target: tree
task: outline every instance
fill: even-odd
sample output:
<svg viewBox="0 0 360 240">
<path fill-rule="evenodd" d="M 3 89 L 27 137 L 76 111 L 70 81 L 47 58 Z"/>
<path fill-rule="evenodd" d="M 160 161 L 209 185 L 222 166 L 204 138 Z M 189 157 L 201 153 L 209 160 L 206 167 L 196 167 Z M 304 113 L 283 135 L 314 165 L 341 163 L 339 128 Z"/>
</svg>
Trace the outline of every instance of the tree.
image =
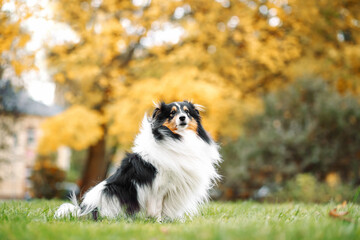
<svg viewBox="0 0 360 240">
<path fill-rule="evenodd" d="M 55 19 L 67 23 L 77 34 L 78 38 L 76 42 L 49 49 L 49 66 L 53 69 L 55 81 L 67 91 L 66 97 L 70 104 L 82 108 L 84 114 L 77 117 L 88 115 L 96 116 L 98 124 L 95 129 L 101 128 L 102 133 L 81 147 L 89 149 L 87 165 L 83 179 L 83 189 L 86 190 L 94 181 L 103 179 L 109 159 L 105 159 L 106 141 L 111 139 L 110 145 L 120 144 L 123 148 L 129 146 L 138 128 L 143 112 L 149 109 L 152 101 L 161 99 L 168 101 L 190 99 L 204 105 L 208 110 L 204 117 L 205 125 L 215 137 L 227 140 L 237 137 L 242 131 L 241 122 L 249 112 L 255 112 L 261 109 L 257 95 L 280 87 L 301 75 L 321 75 L 344 91 L 349 89 L 357 94 L 359 90 L 358 80 L 359 74 L 356 60 L 360 55 L 356 47 L 359 37 L 356 14 L 360 7 L 357 1 L 269 1 L 231 1 L 227 0 L 211 1 L 204 0 L 196 1 L 87 1 L 77 2 L 66 0 L 57 1 Z M 70 142 L 56 135 L 46 134 L 39 151 L 50 152 L 56 146 Z M 163 32 L 176 29 L 171 34 L 178 34 L 167 39 L 159 37 Z M 73 119 L 64 117 L 62 123 L 63 127 Z M 56 126 L 55 121 L 53 125 L 50 120 L 48 126 Z M 50 147 L 47 142 L 57 143 Z"/>
<path fill-rule="evenodd" d="M 59 1 L 56 10 L 56 19 L 68 23 L 79 37 L 78 43 L 52 48 L 49 57 L 49 64 L 55 68 L 55 80 L 67 89 L 67 99 L 70 103 L 80 105 L 81 113 L 96 116 L 101 120 L 97 121 L 101 134 L 98 134 L 96 140 L 83 147 L 89 147 L 87 160 L 81 186 L 84 191 L 92 186 L 94 181 L 98 181 L 105 177 L 109 159 L 105 158 L 107 129 L 108 127 L 105 110 L 113 99 L 113 95 L 119 84 L 124 71 L 133 57 L 135 49 L 140 45 L 140 40 L 144 35 L 152 22 L 161 15 L 161 8 L 168 9 L 173 9 L 176 3 L 170 2 L 157 2 L 155 8 L 149 6 L 145 3 L 141 6 L 135 6 L 129 1 L 106 1 L 102 2 L 90 1 L 77 2 L 71 1 Z M 46 153 L 46 139 L 40 145 L 40 150 Z M 80 113 L 72 108 L 63 114 L 71 116 L 75 112 Z M 61 144 L 64 140 L 57 138 L 57 143 Z M 53 124 L 59 119 L 54 118 Z M 78 114 L 76 118 L 83 116 Z M 78 131 L 75 127 L 72 131 Z"/>
</svg>

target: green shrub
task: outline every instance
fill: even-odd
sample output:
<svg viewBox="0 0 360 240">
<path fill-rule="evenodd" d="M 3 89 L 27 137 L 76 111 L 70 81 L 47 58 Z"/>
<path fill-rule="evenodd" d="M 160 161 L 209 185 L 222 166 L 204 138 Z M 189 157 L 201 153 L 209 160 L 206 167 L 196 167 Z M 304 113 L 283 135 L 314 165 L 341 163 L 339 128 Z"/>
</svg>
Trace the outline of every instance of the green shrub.
<svg viewBox="0 0 360 240">
<path fill-rule="evenodd" d="M 86 153 L 88 152 L 84 150 L 79 151 L 73 150 L 72 151 L 71 153 L 70 168 L 67 173 L 66 180 L 66 181 L 75 183 L 79 184 L 79 182 L 81 178 L 82 172 L 85 167 Z"/>
<path fill-rule="evenodd" d="M 43 198 L 50 199 L 56 197 L 60 197 L 62 193 L 61 193 L 59 188 L 60 184 L 64 181 L 66 176 L 65 171 L 61 170 L 49 157 L 40 156 L 37 160 L 33 168 L 32 175 L 31 173 L 30 179 L 32 183 L 32 196 L 36 198 Z"/>
<path fill-rule="evenodd" d="M 343 184 L 339 183 L 335 185 L 331 186 L 327 183 L 319 182 L 315 177 L 310 174 L 299 174 L 294 178 L 286 182 L 284 188 L 265 197 L 265 200 L 273 202 L 278 201 L 282 202 L 286 201 L 307 202 L 311 202 L 322 203 L 332 201 L 337 202 L 348 201 L 359 202 L 360 200 L 356 197 L 356 193 L 360 190 L 360 188 L 356 190 L 354 187 L 348 184 Z"/>
<path fill-rule="evenodd" d="M 244 128 L 245 132 L 237 141 L 223 147 L 223 155 L 225 160 L 222 169 L 225 180 L 224 187 L 234 189 L 235 197 L 249 196 L 253 195 L 254 191 L 265 185 L 275 184 L 280 185 L 300 173 L 311 173 L 318 181 L 324 181 L 328 173 L 336 173 L 344 183 L 354 185 L 359 183 L 360 123 L 360 107 L 358 99 L 350 94 L 342 95 L 335 91 L 322 80 L 300 80 L 292 84 L 287 88 L 265 96 L 263 100 L 264 110 L 262 114 L 249 117 L 245 122 Z"/>
</svg>

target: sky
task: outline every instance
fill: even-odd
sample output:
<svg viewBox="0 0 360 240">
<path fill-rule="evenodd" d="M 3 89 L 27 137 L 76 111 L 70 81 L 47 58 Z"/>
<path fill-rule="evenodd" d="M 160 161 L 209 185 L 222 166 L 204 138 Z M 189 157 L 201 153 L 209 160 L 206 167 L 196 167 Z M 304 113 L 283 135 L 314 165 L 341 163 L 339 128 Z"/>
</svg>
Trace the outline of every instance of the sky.
<svg viewBox="0 0 360 240">
<path fill-rule="evenodd" d="M 34 11 L 33 15 L 23 23 L 22 27 L 26 28 L 31 35 L 31 39 L 26 46 L 26 50 L 30 52 L 35 52 L 35 64 L 38 69 L 25 72 L 21 75 L 21 79 L 27 91 L 32 98 L 47 105 L 53 105 L 56 86 L 51 80 L 46 64 L 45 43 L 50 46 L 61 44 L 68 41 L 77 41 L 77 35 L 65 24 L 51 20 L 52 16 L 52 10 L 49 4 L 49 0 L 27 0 L 26 4 L 31 8 L 41 7 L 41 10 Z M 14 18 L 16 18 L 16 6 L 12 0 L 6 2 L 1 6 L 1 10 L 9 11 L 14 13 Z"/>
<path fill-rule="evenodd" d="M 61 44 L 67 41 L 76 41 L 78 36 L 68 27 L 64 24 L 51 20 L 52 16 L 52 11 L 49 5 L 49 0 L 28 0 L 27 3 L 30 6 L 34 6 L 37 4 L 41 6 L 42 10 L 34 12 L 36 13 L 24 23 L 24 27 L 26 27 L 31 34 L 31 39 L 26 46 L 27 50 L 36 52 L 35 60 L 35 64 L 38 70 L 32 70 L 23 74 L 22 75 L 22 79 L 29 94 L 34 100 L 39 101 L 48 105 L 52 105 L 54 100 L 56 85 L 52 82 L 46 65 L 44 44 L 52 45 Z"/>
</svg>

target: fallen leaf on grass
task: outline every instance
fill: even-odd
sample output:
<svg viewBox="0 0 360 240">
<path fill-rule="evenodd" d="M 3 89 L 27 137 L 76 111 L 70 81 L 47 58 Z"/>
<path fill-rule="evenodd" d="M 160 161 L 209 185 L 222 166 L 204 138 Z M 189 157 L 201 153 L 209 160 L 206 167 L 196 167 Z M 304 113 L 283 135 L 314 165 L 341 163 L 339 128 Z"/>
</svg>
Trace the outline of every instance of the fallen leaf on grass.
<svg viewBox="0 0 360 240">
<path fill-rule="evenodd" d="M 345 221 L 352 222 L 352 219 L 344 217 L 346 215 L 350 212 L 346 211 L 343 211 L 339 212 L 338 213 L 337 208 L 335 208 L 329 212 L 329 214 L 331 217 L 340 219 Z"/>
<path fill-rule="evenodd" d="M 337 208 L 335 208 L 329 212 L 329 215 L 335 217 L 339 217 L 347 215 L 349 212 L 345 211 L 339 212 L 338 213 Z"/>
</svg>

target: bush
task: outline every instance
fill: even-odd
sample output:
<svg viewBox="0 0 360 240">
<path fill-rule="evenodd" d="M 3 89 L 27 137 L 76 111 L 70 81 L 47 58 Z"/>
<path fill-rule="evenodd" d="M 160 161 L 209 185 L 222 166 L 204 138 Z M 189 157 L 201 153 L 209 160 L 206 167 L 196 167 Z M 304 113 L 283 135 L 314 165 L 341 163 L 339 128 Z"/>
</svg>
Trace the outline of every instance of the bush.
<svg viewBox="0 0 360 240">
<path fill-rule="evenodd" d="M 61 196 L 60 187 L 59 189 L 60 184 L 64 181 L 66 176 L 65 172 L 58 167 L 49 159 L 51 158 L 41 156 L 37 160 L 34 166 L 30 179 L 32 182 L 32 193 L 33 197 L 40 198 L 46 198 L 48 199 Z"/>
<path fill-rule="evenodd" d="M 287 201 L 325 203 L 330 201 L 339 202 L 348 201 L 359 202 L 360 200 L 358 196 L 360 188 L 356 189 L 352 186 L 345 184 L 338 183 L 333 185 L 329 185 L 328 183 L 319 182 L 315 177 L 310 174 L 298 174 L 296 177 L 285 183 L 284 188 L 276 192 L 270 194 L 264 199 L 267 201 L 274 202 L 281 201 L 279 202 Z"/>
<path fill-rule="evenodd" d="M 225 178 L 224 187 L 234 189 L 234 197 L 244 197 L 253 195 L 254 191 L 265 185 L 281 184 L 300 173 L 310 173 L 320 181 L 324 181 L 329 173 L 337 173 L 343 182 L 355 185 L 359 183 L 360 123 L 360 106 L 358 100 L 350 94 L 342 95 L 335 91 L 322 80 L 299 80 L 285 89 L 265 96 L 263 100 L 264 112 L 258 115 L 249 117 L 245 122 L 244 128 L 245 132 L 236 142 L 229 144 L 223 148 L 224 163 L 222 169 Z"/>
</svg>

